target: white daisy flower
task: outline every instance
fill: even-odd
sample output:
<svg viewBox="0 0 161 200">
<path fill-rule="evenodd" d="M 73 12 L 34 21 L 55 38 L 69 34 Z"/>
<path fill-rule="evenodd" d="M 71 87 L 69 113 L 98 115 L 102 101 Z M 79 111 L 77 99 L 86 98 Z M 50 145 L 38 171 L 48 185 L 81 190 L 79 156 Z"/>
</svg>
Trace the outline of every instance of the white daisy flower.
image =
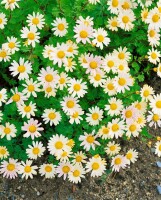
<svg viewBox="0 0 161 200">
<path fill-rule="evenodd" d="M 79 108 L 77 109 L 76 110 L 71 116 L 70 114 L 70 118 L 69 123 L 73 124 L 75 121 L 76 124 L 80 124 L 80 121 L 84 119 L 80 116 L 84 114 L 84 110 L 83 112 L 82 108 Z"/>
<path fill-rule="evenodd" d="M 131 56 L 130 52 L 126 51 L 128 50 L 125 46 L 124 48 L 120 47 L 119 47 L 117 51 L 116 48 L 113 52 L 113 56 L 117 58 L 119 63 L 119 61 L 127 61 L 127 63 L 130 59 L 130 55 Z"/>
<path fill-rule="evenodd" d="M 154 45 L 154 47 L 159 46 L 160 42 L 160 37 L 159 30 L 156 30 L 151 28 L 151 30 L 149 27 L 148 32 L 148 40 L 151 46 L 153 47 Z"/>
<path fill-rule="evenodd" d="M 45 22 L 44 15 L 40 14 L 39 12 L 37 13 L 33 12 L 32 16 L 30 13 L 27 17 L 27 20 L 28 26 L 31 26 L 29 27 L 34 26 L 38 28 L 38 29 L 42 29 L 44 26 Z"/>
<path fill-rule="evenodd" d="M 7 99 L 7 90 L 4 88 L 3 87 L 0 91 L 0 106 L 2 106 L 2 103 L 5 103 Z"/>
<path fill-rule="evenodd" d="M 74 57 L 74 55 L 78 55 L 78 45 L 77 44 L 70 40 L 69 39 L 66 43 L 68 47 L 67 52 L 71 53 L 71 55 L 69 56 Z"/>
<path fill-rule="evenodd" d="M 98 131 L 98 136 L 102 138 L 103 139 L 110 139 L 111 138 L 110 133 L 109 135 L 110 130 L 108 126 L 101 126 L 101 127 Z"/>
<path fill-rule="evenodd" d="M 50 178 L 54 178 L 56 173 L 55 169 L 57 168 L 55 168 L 56 166 L 52 164 L 42 164 L 39 168 L 39 173 L 41 176 L 45 176 L 45 178 L 50 179 Z"/>
<path fill-rule="evenodd" d="M 57 87 L 61 90 L 62 90 L 67 87 L 67 85 L 69 82 L 70 78 L 67 76 L 69 75 L 63 72 L 61 72 L 59 76 L 59 79 Z"/>
<path fill-rule="evenodd" d="M 37 111 L 36 107 L 36 103 L 34 103 L 30 102 L 30 103 L 26 105 L 27 104 L 21 103 L 23 104 L 18 104 L 18 111 L 20 114 L 20 116 L 21 114 L 23 119 L 25 116 L 29 119 L 31 116 L 35 116 L 35 111 Z"/>
<path fill-rule="evenodd" d="M 98 71 L 94 74 L 89 75 L 88 77 L 91 84 L 95 87 L 100 87 L 98 86 L 103 87 L 103 83 L 104 84 L 106 80 L 105 81 L 106 77 L 105 72 L 101 70 Z"/>
<path fill-rule="evenodd" d="M 71 170 L 72 166 L 69 162 L 59 162 L 59 164 L 56 169 L 56 172 L 58 177 L 62 177 L 63 176 L 64 181 L 66 179 L 68 175 Z"/>
<path fill-rule="evenodd" d="M 45 124 L 50 123 L 50 125 L 51 127 L 54 123 L 55 127 L 61 120 L 61 116 L 60 113 L 56 111 L 57 110 L 50 108 L 52 109 L 45 109 L 43 114 L 42 117 Z"/>
<path fill-rule="evenodd" d="M 116 88 L 114 84 L 114 80 L 115 79 L 107 78 L 103 86 L 104 91 L 106 94 L 107 92 L 109 96 L 113 96 L 117 94 L 117 92 Z"/>
<path fill-rule="evenodd" d="M 3 48 L 9 51 L 9 53 L 10 51 L 12 55 L 13 54 L 17 51 L 19 51 L 20 44 L 18 43 L 21 43 L 16 40 L 18 39 L 12 36 L 11 37 L 7 37 L 7 41 L 9 42 L 3 44 L 2 47 Z"/>
<path fill-rule="evenodd" d="M 0 136 L 1 138 L 6 137 L 7 140 L 10 140 L 14 137 L 16 137 L 16 134 L 17 130 L 14 124 L 9 123 L 11 122 L 6 122 L 4 126 L 2 124 L 0 127 Z"/>
<path fill-rule="evenodd" d="M 130 138 L 132 134 L 133 137 L 138 137 L 140 132 L 141 132 L 141 128 L 140 124 L 137 123 L 137 122 L 133 122 L 126 125 L 126 136 Z"/>
<path fill-rule="evenodd" d="M 107 111 L 110 116 L 119 115 L 121 110 L 123 109 L 123 104 L 121 100 L 119 99 L 117 99 L 113 97 L 114 98 L 109 99 L 108 102 L 109 104 L 105 106 L 105 110 L 107 110 Z"/>
<path fill-rule="evenodd" d="M 120 144 L 115 143 L 115 141 L 111 142 L 108 142 L 107 147 L 105 148 L 107 155 L 112 156 L 113 156 L 119 153 L 121 149 Z"/>
<path fill-rule="evenodd" d="M 37 158 L 42 156 L 45 150 L 45 148 L 41 142 L 35 141 L 37 142 L 33 141 L 31 146 L 30 144 L 27 149 L 26 150 L 26 151 L 28 158 L 33 159 L 37 159 Z"/>
<path fill-rule="evenodd" d="M 161 94 L 156 94 L 158 95 L 153 95 L 153 97 L 154 98 L 150 99 L 150 107 L 151 107 L 153 112 L 156 114 L 161 115 Z"/>
<path fill-rule="evenodd" d="M 91 112 L 86 114 L 87 118 L 86 116 L 86 120 L 90 125 L 95 126 L 93 125 L 98 125 L 101 120 L 102 120 L 103 116 L 103 110 L 96 106 L 95 107 L 89 108 L 89 112 Z"/>
<path fill-rule="evenodd" d="M 155 155 L 156 153 L 159 158 L 161 155 L 161 141 L 157 141 L 155 144 Z"/>
<path fill-rule="evenodd" d="M 66 35 L 68 31 L 67 32 L 68 26 L 68 24 L 65 18 L 57 18 L 53 21 L 52 26 L 55 28 L 52 28 L 52 31 L 54 31 L 54 35 L 61 37 L 65 36 Z"/>
<path fill-rule="evenodd" d="M 111 70 L 112 73 L 116 73 L 117 71 L 116 64 L 116 60 L 117 60 L 115 56 L 114 55 L 109 53 L 110 54 L 107 54 L 103 60 L 102 67 L 105 72 L 109 73 Z"/>
<path fill-rule="evenodd" d="M 149 121 L 149 125 L 150 127 L 154 126 L 156 130 L 157 125 L 159 127 L 161 127 L 161 115 L 156 114 L 150 111 L 148 111 L 147 120 L 148 123 Z"/>
<path fill-rule="evenodd" d="M 120 5 L 120 0 L 109 0 L 107 1 L 108 9 L 112 14 L 118 14 L 119 9 Z"/>
<path fill-rule="evenodd" d="M 118 137 L 122 137 L 123 133 L 124 133 L 125 127 L 124 122 L 118 118 L 114 118 L 116 119 L 112 119 L 112 121 L 108 123 L 108 127 L 110 128 L 109 136 L 110 134 L 111 138 L 115 138 L 114 137 L 117 139 Z"/>
<path fill-rule="evenodd" d="M 4 28 L 7 23 L 7 19 L 5 14 L 4 13 L 0 13 L 0 29 L 4 29 Z"/>
<path fill-rule="evenodd" d="M 67 97 L 63 97 L 63 101 L 60 102 L 62 107 L 63 111 L 69 115 L 71 115 L 79 108 L 80 108 L 79 104 L 78 103 L 78 98 L 74 97 L 66 96 Z"/>
<path fill-rule="evenodd" d="M 81 16 L 79 16 L 79 20 L 78 18 L 76 22 L 78 25 L 84 25 L 88 27 L 88 26 L 91 27 L 94 25 L 93 18 L 93 17 L 88 16 L 85 18 L 84 18 Z"/>
<path fill-rule="evenodd" d="M 87 158 L 83 152 L 81 151 L 76 152 L 78 153 L 74 153 L 73 157 L 72 155 L 73 158 L 72 163 L 75 164 L 80 164 L 80 165 L 87 162 L 86 159 Z"/>
<path fill-rule="evenodd" d="M 118 31 L 119 24 L 117 16 L 115 16 L 108 19 L 108 24 L 106 26 L 109 30 L 114 31 Z"/>
<path fill-rule="evenodd" d="M 152 28 L 158 30 L 161 28 L 161 16 L 156 6 L 155 8 L 151 9 L 148 14 L 146 21 L 149 25 L 149 28 Z"/>
<path fill-rule="evenodd" d="M 137 160 L 138 156 L 138 152 L 135 150 L 134 149 L 130 149 L 126 154 L 126 156 L 125 154 L 128 164 L 133 163 L 135 163 Z"/>
<path fill-rule="evenodd" d="M 85 172 L 84 168 L 80 165 L 79 165 L 75 164 L 77 165 L 72 166 L 71 170 L 68 174 L 68 178 L 70 182 L 77 183 L 81 182 L 81 178 L 85 178 Z"/>
<path fill-rule="evenodd" d="M 5 62 L 10 61 L 11 57 L 10 55 L 11 55 L 10 51 L 5 49 L 6 48 L 2 48 L 1 50 L 0 48 L 0 62 L 4 61 Z"/>
<path fill-rule="evenodd" d="M 145 85 L 143 85 L 142 89 L 141 87 L 140 96 L 143 98 L 141 99 L 146 101 L 146 102 L 153 98 L 152 95 L 154 94 L 154 90 L 150 85 L 149 87 L 146 83 Z"/>
<path fill-rule="evenodd" d="M 126 157 L 121 155 L 118 155 L 114 157 L 113 156 L 111 164 L 112 168 L 112 172 L 113 171 L 119 172 L 122 167 L 124 169 L 128 163 L 127 164 L 127 160 Z"/>
<path fill-rule="evenodd" d="M 9 156 L 9 152 L 7 148 L 5 147 L 7 146 L 0 146 L 0 159 L 4 159 L 8 157 Z"/>
<path fill-rule="evenodd" d="M 42 54 L 44 58 L 49 58 L 49 60 L 52 60 L 52 54 L 55 50 L 54 46 L 52 45 L 45 45 L 44 49 L 43 50 Z"/>
<path fill-rule="evenodd" d="M 151 51 L 149 48 L 148 54 L 148 58 L 151 63 L 156 64 L 158 63 L 156 62 L 160 62 L 160 58 L 161 56 L 160 52 L 155 49 L 154 51 L 153 47 Z"/>
<path fill-rule="evenodd" d="M 1 4 L 5 4 L 5 9 L 7 9 L 14 10 L 17 6 L 19 9 L 19 6 L 17 2 L 21 1 L 19 0 L 2 0 L 1 3 Z"/>
</svg>

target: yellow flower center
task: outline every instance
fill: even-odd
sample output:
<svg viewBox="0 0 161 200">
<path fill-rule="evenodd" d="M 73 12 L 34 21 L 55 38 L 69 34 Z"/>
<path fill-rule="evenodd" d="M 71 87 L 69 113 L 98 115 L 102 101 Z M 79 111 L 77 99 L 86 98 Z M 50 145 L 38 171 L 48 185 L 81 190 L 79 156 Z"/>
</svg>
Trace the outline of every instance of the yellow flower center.
<svg viewBox="0 0 161 200">
<path fill-rule="evenodd" d="M 47 87 L 46 90 L 47 93 L 50 93 L 52 91 L 52 87 Z"/>
<path fill-rule="evenodd" d="M 111 60 L 110 59 L 107 63 L 108 67 L 111 68 L 114 66 L 114 62 Z"/>
<path fill-rule="evenodd" d="M 121 63 L 118 68 L 119 68 L 119 70 L 123 71 L 124 69 L 124 67 Z"/>
<path fill-rule="evenodd" d="M 35 88 L 34 85 L 28 85 L 28 90 L 29 92 L 33 92 Z"/>
<path fill-rule="evenodd" d="M 58 50 L 57 55 L 59 59 L 63 59 L 65 56 L 65 55 L 64 51 L 59 51 Z"/>
<path fill-rule="evenodd" d="M 7 166 L 7 170 L 10 171 L 11 171 L 15 170 L 16 166 L 15 168 L 15 164 L 13 164 L 9 163 Z"/>
<path fill-rule="evenodd" d="M 92 143 L 95 141 L 94 137 L 92 135 L 88 135 L 90 136 L 87 136 L 86 141 L 91 144 Z"/>
<path fill-rule="evenodd" d="M 159 145 L 159 151 L 161 151 L 161 145 Z"/>
<path fill-rule="evenodd" d="M 25 106 L 24 111 L 26 112 L 30 112 L 31 110 L 31 106 Z"/>
<path fill-rule="evenodd" d="M 130 160 L 131 160 L 133 156 L 132 157 L 132 152 L 131 154 L 130 152 L 126 154 L 126 158 Z"/>
<path fill-rule="evenodd" d="M 76 156 L 76 162 L 81 162 L 82 161 L 82 157 L 80 156 Z"/>
<path fill-rule="evenodd" d="M 60 23 L 60 25 L 59 23 L 57 27 L 59 31 L 63 31 L 65 28 L 64 24 L 62 23 Z"/>
<path fill-rule="evenodd" d="M 15 2 L 15 0 L 8 0 L 9 5 L 10 4 Z"/>
<path fill-rule="evenodd" d="M 5 155 L 6 154 L 6 150 L 5 149 L 1 149 L 0 151 L 0 155 Z"/>
<path fill-rule="evenodd" d="M 90 62 L 89 66 L 91 67 L 89 68 L 95 69 L 99 66 L 98 65 L 96 61 L 92 61 L 93 62 Z"/>
<path fill-rule="evenodd" d="M 84 30 L 83 29 L 80 33 L 80 37 L 83 38 L 87 38 L 88 36 L 88 32 Z"/>
<path fill-rule="evenodd" d="M 103 134 L 105 134 L 105 135 L 109 133 L 109 129 L 105 127 L 104 129 L 103 127 Z"/>
<path fill-rule="evenodd" d="M 5 127 L 4 132 L 6 134 L 10 134 L 11 133 L 11 129 L 9 127 Z"/>
<path fill-rule="evenodd" d="M 75 177 L 81 176 L 80 175 L 80 171 L 78 170 L 74 170 L 73 175 Z"/>
<path fill-rule="evenodd" d="M 73 139 L 72 139 L 68 140 L 69 141 L 65 144 L 72 148 L 75 144 Z"/>
<path fill-rule="evenodd" d="M 67 51 L 72 53 L 73 51 L 74 50 L 72 46 L 70 46 Z"/>
<path fill-rule="evenodd" d="M 133 132 L 136 130 L 136 126 L 137 125 L 134 124 L 130 125 L 129 129 L 132 133 Z"/>
<path fill-rule="evenodd" d="M 117 21 L 112 21 L 111 24 L 112 27 L 117 27 L 118 24 Z"/>
<path fill-rule="evenodd" d="M 24 65 L 22 65 L 18 66 L 18 69 L 17 69 L 19 73 L 21 73 L 25 72 L 26 69 Z"/>
<path fill-rule="evenodd" d="M 156 33 L 154 30 L 150 30 L 149 33 L 150 37 L 154 37 Z"/>
<path fill-rule="evenodd" d="M 1 17 L 0 19 L 0 23 L 1 25 L 3 21 Z"/>
<path fill-rule="evenodd" d="M 107 87 L 109 90 L 113 90 L 114 88 L 114 87 L 113 83 L 109 83 L 107 86 Z"/>
<path fill-rule="evenodd" d="M 128 2 L 124 2 L 124 4 L 122 6 L 123 9 L 129 9 L 130 7 L 130 6 Z"/>
<path fill-rule="evenodd" d="M 121 51 L 118 55 L 119 60 L 120 59 L 124 59 L 125 58 L 125 54 L 122 52 Z"/>
<path fill-rule="evenodd" d="M 48 166 L 45 167 L 45 171 L 47 172 L 51 172 L 52 171 L 52 167 L 48 165 Z"/>
<path fill-rule="evenodd" d="M 13 42 L 9 42 L 8 44 L 9 48 L 13 49 L 15 47 L 15 43 Z"/>
<path fill-rule="evenodd" d="M 30 32 L 30 34 L 29 32 L 27 36 L 29 40 L 34 40 L 35 38 L 35 34 Z"/>
<path fill-rule="evenodd" d="M 115 145 L 111 145 L 113 146 L 110 146 L 110 151 L 115 151 L 116 150 L 116 146 Z"/>
<path fill-rule="evenodd" d="M 156 107 L 160 109 L 161 107 L 161 100 L 160 100 L 156 102 Z"/>
<path fill-rule="evenodd" d="M 127 24 L 130 20 L 128 16 L 123 16 L 122 21 L 123 23 Z"/>
<path fill-rule="evenodd" d="M 62 170 L 64 173 L 68 173 L 70 170 L 71 169 L 67 166 L 63 166 Z"/>
<path fill-rule="evenodd" d="M 76 119 L 77 117 L 78 119 L 79 114 L 80 113 L 77 112 L 73 113 L 72 117 Z"/>
<path fill-rule="evenodd" d="M 157 23 L 160 19 L 159 15 L 158 14 L 154 14 L 152 17 L 152 21 L 155 23 Z"/>
<path fill-rule="evenodd" d="M 55 144 L 55 148 L 58 149 L 62 149 L 63 145 L 64 144 L 60 141 L 57 141 Z"/>
<path fill-rule="evenodd" d="M 2 50 L 0 53 L 0 57 L 5 58 L 7 55 L 6 51 Z"/>
<path fill-rule="evenodd" d="M 51 114 L 50 112 L 48 116 L 50 120 L 52 120 L 56 118 L 56 114 L 52 112 Z"/>
<path fill-rule="evenodd" d="M 86 20 L 85 19 L 84 24 L 87 26 L 89 26 L 90 23 Z"/>
<path fill-rule="evenodd" d="M 64 157 L 68 156 L 67 155 L 67 152 L 63 152 L 61 156 Z"/>
<path fill-rule="evenodd" d="M 20 99 L 20 95 L 19 94 L 15 94 L 12 96 L 12 100 L 15 102 L 18 102 Z"/>
<path fill-rule="evenodd" d="M 150 95 L 150 92 L 147 90 L 146 89 L 143 93 L 143 96 L 146 97 Z"/>
<path fill-rule="evenodd" d="M 93 113 L 92 116 L 93 121 L 94 120 L 98 120 L 99 118 L 99 114 L 97 113 Z"/>
<path fill-rule="evenodd" d="M 121 159 L 120 158 L 116 158 L 114 162 L 115 162 L 115 165 L 117 165 L 121 164 Z"/>
<path fill-rule="evenodd" d="M 110 106 L 111 111 L 112 110 L 116 110 L 117 108 L 117 104 L 116 103 L 112 103 Z"/>
<path fill-rule="evenodd" d="M 75 84 L 74 87 L 75 92 L 76 91 L 80 91 L 81 87 L 81 85 L 79 84 Z"/>
<path fill-rule="evenodd" d="M 112 127 L 112 131 L 115 132 L 119 130 L 119 125 L 117 124 L 113 124 Z"/>
<path fill-rule="evenodd" d="M 29 131 L 32 133 L 36 132 L 37 129 L 35 125 L 31 125 L 29 128 Z"/>
<path fill-rule="evenodd" d="M 97 38 L 98 42 L 103 42 L 104 40 L 104 36 L 102 35 L 98 35 Z"/>
<path fill-rule="evenodd" d="M 68 102 L 67 100 L 66 106 L 69 108 L 73 108 L 75 104 L 74 101 L 70 100 Z"/>
<path fill-rule="evenodd" d="M 45 76 L 45 80 L 48 82 L 52 82 L 53 80 L 53 75 L 52 74 L 48 74 Z"/>
<path fill-rule="evenodd" d="M 39 19 L 38 18 L 34 18 L 33 17 L 32 22 L 34 25 L 38 25 L 39 23 Z"/>
<path fill-rule="evenodd" d="M 59 83 L 62 84 L 66 83 L 65 82 L 65 77 L 64 79 L 63 77 L 59 79 Z"/>
<path fill-rule="evenodd" d="M 155 122 L 159 120 L 160 118 L 158 114 L 154 114 L 153 117 L 153 121 L 155 121 Z"/>
<path fill-rule="evenodd" d="M 99 165 L 98 163 L 94 162 L 92 165 L 92 169 L 94 170 L 98 170 L 100 166 Z"/>
<path fill-rule="evenodd" d="M 118 82 L 119 84 L 119 85 L 123 86 L 127 83 L 126 82 L 125 78 L 119 78 Z"/>
<path fill-rule="evenodd" d="M 32 169 L 31 168 L 30 166 L 25 166 L 24 170 L 26 173 L 30 173 Z"/>
<path fill-rule="evenodd" d="M 161 7 L 158 7 L 158 10 L 161 14 Z"/>
<path fill-rule="evenodd" d="M 100 81 L 101 79 L 101 75 L 100 74 L 96 74 L 96 76 L 94 76 L 94 78 L 96 81 Z"/>
<path fill-rule="evenodd" d="M 118 0 L 112 0 L 112 5 L 113 7 L 117 7 L 119 3 Z"/>
<path fill-rule="evenodd" d="M 157 55 L 154 51 L 152 54 L 151 52 L 151 57 L 152 59 L 156 59 L 157 57 Z"/>
<path fill-rule="evenodd" d="M 131 110 L 127 110 L 125 113 L 126 118 L 131 118 L 132 116 L 132 111 Z"/>
<path fill-rule="evenodd" d="M 33 149 L 33 154 L 38 155 L 40 151 L 40 149 L 36 147 L 34 148 Z"/>
<path fill-rule="evenodd" d="M 141 110 L 142 107 L 140 103 L 139 103 L 135 105 L 135 109 L 136 108 L 139 110 Z"/>
</svg>

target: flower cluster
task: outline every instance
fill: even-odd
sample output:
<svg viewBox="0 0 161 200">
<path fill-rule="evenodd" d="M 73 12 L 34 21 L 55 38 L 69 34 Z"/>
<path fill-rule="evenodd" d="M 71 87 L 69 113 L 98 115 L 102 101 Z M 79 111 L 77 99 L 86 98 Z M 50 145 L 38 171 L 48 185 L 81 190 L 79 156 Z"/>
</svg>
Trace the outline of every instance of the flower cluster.
<svg viewBox="0 0 161 200">
<path fill-rule="evenodd" d="M 23 11 L 19 10 L 26 4 L 18 0 L 3 0 L 1 3 L 3 7 L 0 13 L 0 29 L 3 34 L 0 52 L 0 58 L 2 73 L 6 72 L 7 76 L 2 76 L 4 80 L 11 80 L 10 84 L 0 89 L 0 139 L 0 157 L 1 161 L 0 172 L 3 176 L 11 179 L 17 177 L 19 173 L 25 179 L 31 178 L 38 173 L 46 178 L 61 177 L 75 183 L 81 182 L 81 178 L 84 178 L 86 173 L 90 172 L 92 177 L 97 177 L 105 173 L 108 165 L 114 171 L 118 172 L 136 161 L 138 157 L 138 152 L 132 148 L 125 153 L 119 142 L 135 137 L 146 135 L 146 121 L 150 126 L 161 127 L 161 94 L 156 94 L 153 88 L 145 83 L 141 88 L 138 83 L 139 77 L 136 72 L 138 66 L 133 57 L 134 50 L 128 44 L 120 43 L 114 40 L 120 38 L 119 33 L 134 33 L 142 22 L 147 28 L 147 42 L 150 47 L 144 55 L 139 57 L 139 63 L 144 62 L 145 56 L 151 69 L 158 63 L 157 74 L 161 78 L 160 52 L 156 49 L 160 44 L 161 12 L 161 2 L 146 1 L 145 6 L 141 0 L 108 0 L 104 9 L 101 0 L 89 0 L 86 5 L 89 12 L 98 6 L 105 11 L 105 15 L 109 15 L 106 26 L 98 25 L 96 16 L 84 12 L 81 16 L 67 17 L 61 13 L 66 11 L 59 4 L 58 15 L 54 16 L 54 9 L 44 1 L 43 6 L 36 1 L 32 1 L 38 11 L 26 9 L 26 14 L 17 22 L 19 29 L 8 31 L 15 26 L 14 14 L 18 9 L 23 16 Z M 161 157 L 161 143 L 159 140 L 156 144 L 156 154 Z M 44 164 L 37 166 L 37 159 L 41 161 L 43 157 Z M 49 12 L 40 9 L 44 6 Z M 137 17 L 138 13 L 141 20 L 138 22 Z M 6 11 L 13 12 L 13 16 Z"/>
</svg>

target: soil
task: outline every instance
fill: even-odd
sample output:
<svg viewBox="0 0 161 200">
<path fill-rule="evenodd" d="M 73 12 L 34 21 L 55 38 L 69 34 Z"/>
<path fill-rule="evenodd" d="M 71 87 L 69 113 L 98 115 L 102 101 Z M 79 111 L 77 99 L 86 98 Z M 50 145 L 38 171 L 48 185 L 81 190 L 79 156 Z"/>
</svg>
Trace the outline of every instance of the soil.
<svg viewBox="0 0 161 200">
<path fill-rule="evenodd" d="M 124 141 L 123 150 L 126 153 L 127 149 L 134 148 L 138 151 L 139 157 L 136 163 L 118 173 L 113 173 L 106 176 L 99 178 L 94 178 L 88 177 L 82 180 L 81 184 L 75 185 L 67 181 L 64 181 L 60 178 L 55 178 L 51 180 L 45 179 L 39 176 L 35 176 L 34 179 L 25 181 L 19 178 L 15 180 L 7 180 L 1 177 L 0 180 L 0 200 L 160 200 L 161 198 L 157 190 L 157 185 L 161 185 L 161 168 L 157 167 L 156 161 L 161 161 L 161 158 L 158 158 L 154 153 L 154 149 L 148 146 L 147 143 L 148 141 L 141 140 L 140 138 L 135 138 L 128 141 Z M 159 94 L 161 91 L 160 84 L 158 84 L 161 80 L 152 74 L 151 78 L 147 81 Z M 149 132 L 155 136 L 161 136 L 160 129 L 149 128 Z"/>
</svg>

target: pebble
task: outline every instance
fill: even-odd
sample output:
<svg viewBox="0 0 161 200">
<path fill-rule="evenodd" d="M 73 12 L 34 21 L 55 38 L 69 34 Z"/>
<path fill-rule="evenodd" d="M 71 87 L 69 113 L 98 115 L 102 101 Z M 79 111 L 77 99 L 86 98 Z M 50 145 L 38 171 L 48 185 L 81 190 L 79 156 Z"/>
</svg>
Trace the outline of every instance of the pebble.
<svg viewBox="0 0 161 200">
<path fill-rule="evenodd" d="M 37 196 L 40 196 L 40 192 L 37 192 Z"/>
<path fill-rule="evenodd" d="M 151 148 L 151 152 L 154 153 L 155 153 L 155 148 Z"/>
</svg>

